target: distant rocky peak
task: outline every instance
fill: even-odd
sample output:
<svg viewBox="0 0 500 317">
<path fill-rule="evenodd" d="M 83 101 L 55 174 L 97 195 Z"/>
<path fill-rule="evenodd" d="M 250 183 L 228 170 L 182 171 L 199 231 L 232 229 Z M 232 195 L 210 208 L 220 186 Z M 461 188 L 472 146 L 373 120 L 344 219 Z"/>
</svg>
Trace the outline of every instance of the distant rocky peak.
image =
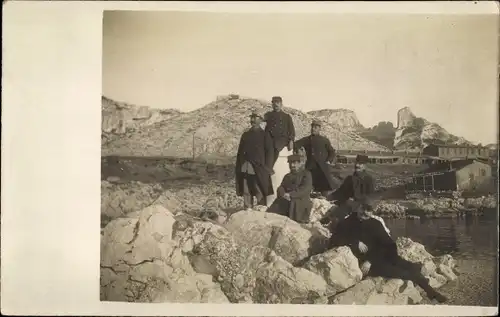
<svg viewBox="0 0 500 317">
<path fill-rule="evenodd" d="M 400 129 L 407 127 L 412 125 L 413 122 L 416 118 L 412 111 L 409 107 L 404 107 L 397 111 L 397 128 Z"/>
<path fill-rule="evenodd" d="M 352 130 L 357 130 L 363 128 L 356 114 L 353 110 L 341 108 L 335 109 L 326 109 L 316 110 L 308 112 L 308 114 L 314 117 L 327 122 L 333 125 L 343 129 Z"/>
</svg>

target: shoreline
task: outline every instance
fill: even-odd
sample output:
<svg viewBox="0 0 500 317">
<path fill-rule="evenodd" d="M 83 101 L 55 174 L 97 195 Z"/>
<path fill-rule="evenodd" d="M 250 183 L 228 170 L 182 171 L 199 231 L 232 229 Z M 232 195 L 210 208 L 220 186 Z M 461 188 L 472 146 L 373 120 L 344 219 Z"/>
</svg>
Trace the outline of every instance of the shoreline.
<svg viewBox="0 0 500 317">
<path fill-rule="evenodd" d="M 216 210 L 218 214 L 222 214 L 227 217 L 236 212 L 244 209 L 242 197 L 238 197 L 234 190 L 234 182 L 224 182 L 216 180 L 188 184 L 177 188 L 160 183 L 145 183 L 138 181 L 115 181 L 101 180 L 101 215 L 109 220 L 139 210 L 154 203 L 165 207 L 175 213 L 179 211 L 198 216 L 209 210 Z M 435 197 L 417 197 L 382 199 L 378 200 L 373 213 L 385 219 L 418 219 L 425 218 L 432 219 L 490 215 L 492 210 L 498 207 L 497 195 L 486 195 L 481 197 L 459 198 Z M 318 198 L 312 198 L 313 204 L 310 221 L 318 220 L 334 205 L 326 200 Z"/>
</svg>

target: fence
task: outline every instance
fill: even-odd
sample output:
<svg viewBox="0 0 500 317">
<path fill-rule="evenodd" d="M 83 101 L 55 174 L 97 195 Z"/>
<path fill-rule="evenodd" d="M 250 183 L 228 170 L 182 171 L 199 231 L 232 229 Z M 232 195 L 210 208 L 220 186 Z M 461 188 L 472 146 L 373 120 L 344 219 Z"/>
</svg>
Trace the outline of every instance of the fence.
<svg viewBox="0 0 500 317">
<path fill-rule="evenodd" d="M 454 171 L 446 171 L 444 172 L 438 172 L 422 174 L 416 174 L 412 175 L 412 182 L 406 185 L 406 189 L 410 191 L 453 191 L 457 189 L 456 175 Z"/>
</svg>

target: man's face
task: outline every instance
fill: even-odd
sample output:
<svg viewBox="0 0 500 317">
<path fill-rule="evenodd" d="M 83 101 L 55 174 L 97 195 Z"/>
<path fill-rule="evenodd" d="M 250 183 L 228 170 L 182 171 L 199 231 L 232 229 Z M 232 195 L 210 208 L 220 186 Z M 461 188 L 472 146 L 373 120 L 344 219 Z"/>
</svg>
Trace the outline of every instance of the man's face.
<svg viewBox="0 0 500 317">
<path fill-rule="evenodd" d="M 250 121 L 253 128 L 254 127 L 259 127 L 261 123 L 261 121 L 260 117 L 251 117 Z"/>
<path fill-rule="evenodd" d="M 272 102 L 272 106 L 274 111 L 280 111 L 282 107 L 282 102 L 278 100 L 276 100 Z"/>
<path fill-rule="evenodd" d="M 319 135 L 321 130 L 321 127 L 317 125 L 312 125 L 311 128 L 311 134 L 314 135 Z"/>
<path fill-rule="evenodd" d="M 354 168 L 355 172 L 360 172 L 365 170 L 365 165 L 359 162 L 356 162 Z"/>
<path fill-rule="evenodd" d="M 292 173 L 296 172 L 300 169 L 301 165 L 301 162 L 299 161 L 291 161 L 293 162 L 289 162 L 289 166 L 290 170 Z"/>
</svg>

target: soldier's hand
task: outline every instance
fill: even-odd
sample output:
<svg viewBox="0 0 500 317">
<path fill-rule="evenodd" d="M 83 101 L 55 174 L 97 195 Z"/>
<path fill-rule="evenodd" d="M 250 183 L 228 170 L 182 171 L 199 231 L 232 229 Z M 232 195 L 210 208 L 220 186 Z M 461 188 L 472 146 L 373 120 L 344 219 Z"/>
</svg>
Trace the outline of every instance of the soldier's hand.
<svg viewBox="0 0 500 317">
<path fill-rule="evenodd" d="M 285 193 L 283 196 L 283 198 L 289 201 L 291 200 L 290 194 L 289 193 Z"/>
<path fill-rule="evenodd" d="M 362 271 L 363 276 L 366 276 L 368 273 L 371 267 L 371 263 L 369 261 L 365 261 L 365 263 L 364 261 L 360 267 L 361 273 Z"/>
<path fill-rule="evenodd" d="M 366 253 L 368 251 L 368 247 L 361 241 L 359 241 L 358 246 L 360 252 L 362 253 Z"/>
</svg>

